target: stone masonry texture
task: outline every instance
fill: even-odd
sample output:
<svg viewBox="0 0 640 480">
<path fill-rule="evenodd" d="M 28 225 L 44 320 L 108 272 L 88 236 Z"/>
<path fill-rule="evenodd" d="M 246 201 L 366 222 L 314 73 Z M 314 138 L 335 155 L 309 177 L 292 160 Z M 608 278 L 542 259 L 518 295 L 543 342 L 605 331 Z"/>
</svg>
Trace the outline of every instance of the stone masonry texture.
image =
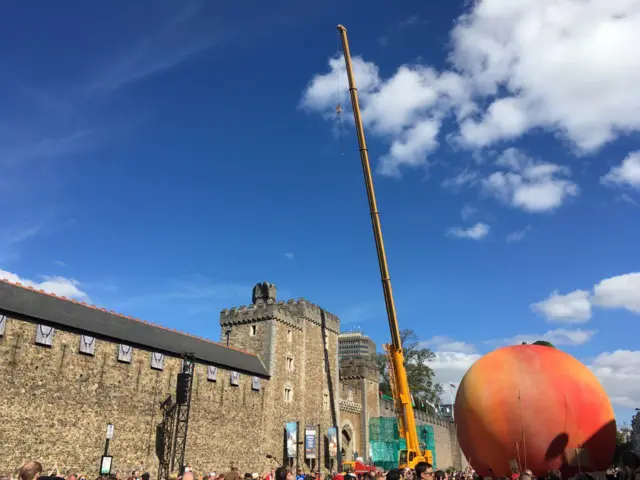
<svg viewBox="0 0 640 480">
<path fill-rule="evenodd" d="M 196 364 L 194 375 L 186 454 L 185 460 L 200 474 L 210 471 L 227 471 L 233 464 L 242 472 L 264 472 L 277 465 L 266 454 L 285 462 L 284 424 L 298 421 L 300 442 L 306 425 L 319 428 L 320 461 L 306 461 L 302 442 L 292 466 L 330 468 L 325 439 L 329 426 L 338 425 L 340 442 L 345 432 L 352 438 L 344 450 L 367 457 L 368 419 L 380 416 L 393 416 L 393 408 L 378 398 L 377 373 L 365 362 L 338 365 L 339 318 L 304 299 L 284 302 L 264 297 L 250 305 L 221 311 L 220 318 L 222 344 L 228 339 L 229 345 L 259 355 L 271 378 L 260 380 L 260 391 L 252 389 L 252 376 L 240 374 L 240 386 L 231 386 L 230 371 L 219 367 L 216 382 L 207 379 L 207 365 Z M 22 318 L 5 311 L 6 321 L 0 341 L 0 474 L 14 474 L 25 461 L 34 459 L 43 463 L 46 472 L 57 466 L 63 471 L 83 472 L 90 477 L 97 477 L 100 459 L 104 452 L 107 423 L 115 424 L 115 434 L 109 445 L 109 454 L 113 456 L 113 469 L 123 475 L 135 469 L 145 470 L 157 479 L 159 460 L 156 452 L 157 426 L 162 420 L 161 402 L 171 395 L 175 402 L 176 381 L 182 362 L 181 358 L 165 355 L 163 370 L 151 369 L 152 351 L 134 348 L 131 364 L 117 361 L 119 339 L 96 338 L 94 355 L 79 354 L 81 333 L 56 327 L 51 347 L 35 345 L 38 319 Z M 434 424 L 438 465 L 442 468 L 464 461 L 456 442 L 454 425 L 441 419 L 425 416 L 417 421 Z"/>
</svg>

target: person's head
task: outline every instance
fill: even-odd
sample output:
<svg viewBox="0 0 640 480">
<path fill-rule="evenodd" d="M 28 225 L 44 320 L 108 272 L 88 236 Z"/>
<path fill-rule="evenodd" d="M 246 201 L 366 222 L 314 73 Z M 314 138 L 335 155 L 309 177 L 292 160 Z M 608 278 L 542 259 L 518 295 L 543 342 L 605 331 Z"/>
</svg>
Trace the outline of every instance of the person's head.
<svg viewBox="0 0 640 480">
<path fill-rule="evenodd" d="M 522 473 L 519 477 L 519 480 L 532 480 L 532 476 L 526 473 Z"/>
<path fill-rule="evenodd" d="M 287 472 L 286 480 L 295 480 L 295 474 L 292 472 Z"/>
<path fill-rule="evenodd" d="M 30 461 L 25 463 L 22 467 L 19 472 L 19 476 L 20 480 L 36 480 L 41 474 L 43 470 L 42 465 L 38 462 L 34 461 Z"/>
<path fill-rule="evenodd" d="M 444 471 L 440 470 L 439 470 L 435 472 L 434 475 L 435 480 L 445 480 L 446 477 L 446 473 Z"/>
<path fill-rule="evenodd" d="M 427 462 L 420 462 L 415 466 L 416 480 L 427 480 L 433 478 L 433 472 L 432 465 Z"/>
<path fill-rule="evenodd" d="M 287 480 L 287 476 L 288 472 L 286 468 L 282 466 L 275 470 L 275 480 Z"/>
<path fill-rule="evenodd" d="M 550 470 L 547 476 L 548 480 L 562 480 L 562 475 L 560 471 L 558 470 Z"/>
<path fill-rule="evenodd" d="M 386 480 L 401 480 L 403 476 L 403 471 L 399 469 L 392 469 L 387 473 Z"/>
<path fill-rule="evenodd" d="M 195 480 L 194 474 L 192 471 L 188 471 L 186 469 L 182 477 L 182 480 Z"/>
</svg>

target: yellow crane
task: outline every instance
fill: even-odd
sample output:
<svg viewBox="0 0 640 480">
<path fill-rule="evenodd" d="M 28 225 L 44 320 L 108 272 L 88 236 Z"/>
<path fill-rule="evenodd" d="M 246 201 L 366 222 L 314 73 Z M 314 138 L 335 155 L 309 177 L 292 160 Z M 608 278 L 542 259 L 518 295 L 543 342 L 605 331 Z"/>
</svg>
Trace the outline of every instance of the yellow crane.
<svg viewBox="0 0 640 480">
<path fill-rule="evenodd" d="M 432 451 L 421 449 L 404 361 L 404 357 L 399 328 L 385 251 L 370 165 L 355 82 L 346 28 L 341 25 L 337 26 L 341 39 L 349 85 L 349 89 L 356 129 L 372 224 L 377 253 L 388 320 L 391 336 L 391 343 L 385 346 L 389 362 L 389 374 L 400 436 L 406 440 L 406 450 L 400 450 L 398 460 L 399 468 L 415 468 L 416 464 L 423 462 L 433 463 Z"/>
</svg>

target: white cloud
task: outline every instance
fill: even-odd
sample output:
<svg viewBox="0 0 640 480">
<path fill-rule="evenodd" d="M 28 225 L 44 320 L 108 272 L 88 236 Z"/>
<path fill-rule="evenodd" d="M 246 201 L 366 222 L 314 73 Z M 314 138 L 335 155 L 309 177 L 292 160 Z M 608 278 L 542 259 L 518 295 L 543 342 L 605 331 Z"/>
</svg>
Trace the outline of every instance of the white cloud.
<svg viewBox="0 0 640 480">
<path fill-rule="evenodd" d="M 434 361 L 429 364 L 434 371 L 436 382 L 440 383 L 444 388 L 444 392 L 441 398 L 441 403 L 451 403 L 451 399 L 448 387 L 449 383 L 459 384 L 463 377 L 469 369 L 482 355 L 477 353 L 467 353 L 451 351 L 436 351 Z M 453 396 L 455 400 L 455 390 Z"/>
<path fill-rule="evenodd" d="M 435 351 L 444 352 L 453 352 L 470 354 L 476 352 L 475 346 L 464 342 L 456 341 L 446 336 L 433 336 L 431 339 L 419 342 L 421 346 L 430 348 Z"/>
<path fill-rule="evenodd" d="M 433 350 L 436 358 L 428 364 L 434 370 L 435 380 L 443 386 L 445 391 L 441 398 L 441 403 L 452 403 L 447 385 L 451 382 L 458 384 L 471 365 L 482 356 L 476 350 L 474 346 L 465 342 L 457 341 L 446 336 L 435 336 L 430 339 L 419 342 L 421 347 L 427 347 Z"/>
<path fill-rule="evenodd" d="M 526 235 L 531 229 L 531 225 L 529 225 L 523 229 L 509 233 L 506 237 L 506 242 L 509 243 L 514 243 L 522 241 Z"/>
<path fill-rule="evenodd" d="M 423 166 L 427 164 L 426 155 L 434 150 L 438 144 L 436 139 L 441 123 L 437 120 L 429 119 L 423 121 L 408 129 L 397 139 L 393 142 L 388 153 L 381 158 L 378 168 L 380 174 L 397 178 L 401 176 L 400 169 L 401 166 L 415 167 Z"/>
<path fill-rule="evenodd" d="M 453 47 L 450 57 L 455 67 L 472 81 L 477 93 L 491 104 L 480 120 L 463 122 L 460 129 L 462 138 L 471 145 L 482 146 L 498 140 L 514 138 L 534 127 L 548 128 L 560 133 L 586 151 L 595 149 L 616 137 L 618 133 L 640 130 L 640 94 L 637 89 L 640 73 L 640 59 L 635 50 L 636 37 L 640 27 L 640 3 L 636 0 L 589 1 L 579 0 L 542 0 L 534 3 L 521 0 L 485 0 L 474 3 L 470 11 L 459 19 L 452 33 Z M 499 89 L 506 91 L 506 95 L 497 97 Z"/>
<path fill-rule="evenodd" d="M 326 114 L 332 118 L 335 114 L 335 108 L 340 102 L 349 103 L 349 97 L 346 70 L 343 56 L 329 59 L 329 73 L 315 75 L 304 91 L 300 104 L 302 108 Z M 352 60 L 353 69 L 359 96 L 365 98 L 380 83 L 379 70 L 375 64 L 364 61 L 360 56 L 354 56 Z"/>
<path fill-rule="evenodd" d="M 640 272 L 612 277 L 604 280 L 594 286 L 592 300 L 593 304 L 599 307 L 625 309 L 630 311 L 636 314 L 640 314 Z"/>
<path fill-rule="evenodd" d="M 526 129 L 528 125 L 526 114 L 524 110 L 517 99 L 509 98 L 506 98 L 497 100 L 491 104 L 480 122 L 472 119 L 467 119 L 460 124 L 460 134 L 463 142 L 470 146 L 477 147 L 483 147 L 501 139 L 513 139 L 519 137 Z"/>
<path fill-rule="evenodd" d="M 531 305 L 532 309 L 546 316 L 549 320 L 561 323 L 580 323 L 585 322 L 591 317 L 591 308 L 596 307 L 615 309 L 623 309 L 640 315 L 640 272 L 633 272 L 604 279 L 594 286 L 592 293 L 582 290 L 577 290 L 564 295 L 555 291 L 545 300 Z"/>
<path fill-rule="evenodd" d="M 394 146 L 382 158 L 381 173 L 398 177 L 403 167 L 414 168 L 428 166 L 428 158 L 439 145 L 439 133 L 448 116 L 452 116 L 454 134 L 446 136 L 451 142 L 474 149 L 486 147 L 504 140 L 514 140 L 529 132 L 544 129 L 567 140 L 572 150 L 583 153 L 594 151 L 621 135 L 640 131 L 640 89 L 640 59 L 635 50 L 637 32 L 640 28 L 640 3 L 636 0 L 542 0 L 535 2 L 520 0 L 480 0 L 470 3 L 465 14 L 458 18 L 451 32 L 448 69 L 439 71 L 423 65 L 402 64 L 390 78 L 382 79 L 376 65 L 359 57 L 353 59 L 363 118 L 369 132 Z M 487 188 L 513 206 L 535 212 L 551 210 L 559 206 L 566 198 L 577 194 L 577 186 L 567 179 L 568 171 L 556 164 L 546 164 L 546 174 L 534 179 L 526 175 L 532 171 L 498 172 L 487 179 Z M 348 104 L 347 81 L 342 58 L 330 60 L 328 74 L 314 76 L 304 93 L 301 105 L 331 118 L 335 116 L 339 71 L 343 103 Z M 634 163 L 629 163 L 609 173 L 608 180 L 628 183 L 635 174 Z"/>
<path fill-rule="evenodd" d="M 640 405 L 640 351 L 617 350 L 613 352 L 605 352 L 598 355 L 588 366 L 599 379 L 613 404 L 624 407 L 630 408 L 634 408 Z"/>
<path fill-rule="evenodd" d="M 577 290 L 561 296 L 556 290 L 545 300 L 531 305 L 533 310 L 543 315 L 551 321 L 562 323 L 583 323 L 588 321 L 591 317 L 591 303 L 589 297 L 589 292 L 582 290 Z"/>
<path fill-rule="evenodd" d="M 524 343 L 533 343 L 537 341 L 546 341 L 551 343 L 556 346 L 567 345 L 572 346 L 582 345 L 590 341 L 593 336 L 595 335 L 596 331 L 590 330 L 575 329 L 571 330 L 570 329 L 558 328 L 560 329 L 550 330 L 544 333 L 536 334 L 521 334 L 513 337 L 489 341 L 490 344 L 509 345 L 516 345 Z"/>
<path fill-rule="evenodd" d="M 536 213 L 550 211 L 560 207 L 567 198 L 577 195 L 579 190 L 576 184 L 568 179 L 569 172 L 568 168 L 554 164 L 535 161 L 515 148 L 508 148 L 497 160 L 495 164 L 507 170 L 495 172 L 482 180 L 483 189 L 506 204 L 529 212 Z"/>
<path fill-rule="evenodd" d="M 284 255 L 287 259 L 292 260 L 293 260 L 295 256 L 294 254 L 290 252 L 286 252 L 285 254 L 284 252 Z"/>
<path fill-rule="evenodd" d="M 399 177 L 403 167 L 415 168 L 428 166 L 427 156 L 439 146 L 437 138 L 440 131 L 443 117 L 452 109 L 460 118 L 473 111 L 474 107 L 469 98 L 470 92 L 465 79 L 453 72 L 438 73 L 434 69 L 418 65 L 402 65 L 389 79 L 381 79 L 376 65 L 357 56 L 352 58 L 355 79 L 361 106 L 362 119 L 369 131 L 390 143 L 389 152 L 381 157 L 378 172 L 387 176 Z M 335 118 L 335 106 L 340 103 L 349 104 L 348 86 L 343 56 L 329 60 L 329 73 L 315 75 L 305 89 L 300 104 L 303 109 L 320 113 L 326 118 Z"/>
<path fill-rule="evenodd" d="M 606 175 L 602 177 L 602 183 L 610 185 L 622 185 L 640 189 L 640 151 L 636 151 L 627 155 L 619 166 L 612 168 Z"/>
<path fill-rule="evenodd" d="M 58 276 L 45 276 L 41 282 L 21 278 L 16 274 L 0 269 L 0 279 L 4 279 L 14 283 L 20 283 L 25 286 L 27 286 L 63 297 L 84 301 L 89 301 L 88 295 L 80 289 L 80 283 L 76 280 Z"/>
<path fill-rule="evenodd" d="M 490 230 L 490 226 L 486 224 L 482 223 L 477 223 L 472 226 L 467 228 L 455 227 L 450 228 L 447 232 L 447 235 L 457 238 L 467 238 L 475 240 L 480 240 L 487 236 Z"/>
</svg>

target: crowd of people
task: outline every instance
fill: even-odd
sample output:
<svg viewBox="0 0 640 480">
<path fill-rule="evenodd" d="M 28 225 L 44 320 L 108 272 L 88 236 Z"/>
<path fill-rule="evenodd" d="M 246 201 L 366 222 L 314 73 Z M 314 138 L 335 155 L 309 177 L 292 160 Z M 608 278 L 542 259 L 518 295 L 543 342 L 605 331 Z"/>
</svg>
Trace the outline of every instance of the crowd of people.
<svg viewBox="0 0 640 480">
<path fill-rule="evenodd" d="M 320 472 L 305 473 L 302 469 L 295 470 L 284 467 L 280 467 L 264 474 L 248 473 L 241 475 L 236 467 L 232 467 L 228 472 L 219 474 L 215 472 L 209 472 L 198 476 L 191 466 L 187 465 L 182 475 L 173 474 L 166 480 L 563 480 L 561 472 L 553 469 L 543 476 L 535 476 L 531 470 L 526 469 L 521 473 L 515 473 L 510 477 L 502 477 L 496 478 L 479 476 L 470 467 L 462 471 L 454 471 L 434 470 L 432 466 L 424 461 L 416 465 L 415 469 L 393 469 L 388 471 L 376 470 L 364 473 L 345 472 L 341 473 L 333 472 L 322 478 Z M 18 473 L 17 478 L 0 474 L 0 480 L 87 480 L 87 474 L 72 472 L 60 472 L 57 468 L 49 474 L 45 473 L 42 465 L 34 460 L 23 464 Z M 640 469 L 633 470 L 627 467 L 616 467 L 612 466 L 606 472 L 606 480 L 635 480 L 636 474 L 640 480 Z M 116 474 L 104 475 L 99 476 L 96 480 L 151 480 L 149 473 L 136 470 L 124 476 Z M 587 473 L 574 476 L 571 480 L 596 480 L 592 475 Z"/>
</svg>

